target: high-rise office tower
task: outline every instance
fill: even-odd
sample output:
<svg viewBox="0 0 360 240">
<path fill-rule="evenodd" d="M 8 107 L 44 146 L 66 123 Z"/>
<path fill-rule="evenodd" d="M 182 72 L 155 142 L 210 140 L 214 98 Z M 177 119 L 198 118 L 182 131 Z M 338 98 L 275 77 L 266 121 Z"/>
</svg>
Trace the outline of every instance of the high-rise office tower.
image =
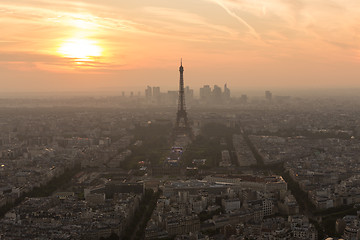
<svg viewBox="0 0 360 240">
<path fill-rule="evenodd" d="M 219 86 L 215 85 L 214 84 L 214 88 L 212 92 L 212 102 L 215 103 L 221 103 L 222 99 L 222 90 Z"/>
<path fill-rule="evenodd" d="M 160 91 L 160 87 L 153 87 L 152 90 L 153 101 L 157 103 L 161 102 L 160 101 L 161 95 Z"/>
<path fill-rule="evenodd" d="M 223 98 L 226 102 L 230 100 L 230 90 L 227 86 L 227 84 L 225 84 L 224 87 Z"/>
<path fill-rule="evenodd" d="M 148 101 L 151 100 L 152 96 L 152 88 L 150 86 L 147 86 L 146 90 L 145 88 L 145 97 Z"/>
<path fill-rule="evenodd" d="M 205 85 L 201 88 L 200 89 L 200 99 L 203 100 L 208 100 L 211 96 L 211 87 L 209 85 Z"/>
<path fill-rule="evenodd" d="M 266 100 L 271 101 L 272 99 L 272 93 L 269 91 L 265 91 L 265 96 Z"/>
</svg>

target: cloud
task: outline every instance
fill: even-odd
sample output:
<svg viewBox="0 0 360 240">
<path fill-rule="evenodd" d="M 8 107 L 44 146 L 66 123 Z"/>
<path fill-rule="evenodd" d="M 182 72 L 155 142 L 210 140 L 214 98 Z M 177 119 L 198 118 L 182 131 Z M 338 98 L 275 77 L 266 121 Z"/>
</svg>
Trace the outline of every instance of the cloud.
<svg viewBox="0 0 360 240">
<path fill-rule="evenodd" d="M 57 56 L 41 54 L 22 52 L 1 52 L 0 57 L 0 62 L 59 62 L 61 58 L 57 57 Z"/>
<path fill-rule="evenodd" d="M 209 0 L 213 2 L 214 2 L 223 8 L 228 14 L 236 19 L 240 22 L 245 26 L 247 27 L 251 35 L 252 35 L 258 39 L 260 38 L 259 35 L 255 29 L 246 21 L 240 16 L 233 11 L 231 7 L 227 5 L 224 1 L 220 0 Z M 232 4 L 233 2 L 237 2 L 232 0 L 231 0 L 227 1 Z"/>
<path fill-rule="evenodd" d="M 151 7 L 146 7 L 142 9 L 145 14 L 149 15 L 149 23 L 146 27 L 146 31 L 160 34 L 164 37 L 168 37 L 182 39 L 192 41 L 204 41 L 224 39 L 232 39 L 237 38 L 238 32 L 233 29 L 223 25 L 210 23 L 207 19 L 197 14 L 187 12 L 176 9 L 169 8 Z"/>
<path fill-rule="evenodd" d="M 36 69 L 54 72 L 62 72 L 66 71 L 71 72 L 97 72 L 99 73 L 111 69 L 120 69 L 126 67 L 126 65 L 114 64 L 101 61 L 100 62 L 100 58 L 96 58 L 89 60 L 80 60 L 76 58 L 65 58 L 63 57 L 45 54 L 40 54 L 28 52 L 1 52 L 0 57 L 0 65 L 5 66 L 10 69 L 15 69 L 19 71 L 32 71 Z"/>
<path fill-rule="evenodd" d="M 353 46 L 355 41 L 359 40 L 359 24 L 360 2 L 356 0 L 350 0 L 345 2 L 340 0 L 319 0 L 315 1 L 311 0 L 259 0 L 255 1 L 251 0 L 203 0 L 215 3 L 227 11 L 230 16 L 235 18 L 248 27 L 249 31 L 254 35 L 259 36 L 266 42 L 270 43 L 277 36 L 280 44 L 284 37 L 294 43 L 302 41 L 306 42 L 313 41 L 317 41 L 337 43 L 336 46 Z"/>
</svg>

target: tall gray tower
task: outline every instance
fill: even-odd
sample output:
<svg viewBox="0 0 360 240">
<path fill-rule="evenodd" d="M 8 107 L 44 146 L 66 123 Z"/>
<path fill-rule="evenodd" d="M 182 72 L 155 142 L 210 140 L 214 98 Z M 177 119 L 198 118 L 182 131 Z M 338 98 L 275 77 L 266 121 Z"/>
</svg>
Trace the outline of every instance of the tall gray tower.
<svg viewBox="0 0 360 240">
<path fill-rule="evenodd" d="M 175 128 L 175 133 L 178 134 L 187 134 L 191 137 L 192 133 L 187 115 L 185 102 L 184 87 L 184 82 L 183 75 L 184 69 L 182 65 L 182 58 L 181 60 L 181 65 L 179 68 L 180 75 L 179 92 L 178 108 L 176 121 Z"/>
</svg>

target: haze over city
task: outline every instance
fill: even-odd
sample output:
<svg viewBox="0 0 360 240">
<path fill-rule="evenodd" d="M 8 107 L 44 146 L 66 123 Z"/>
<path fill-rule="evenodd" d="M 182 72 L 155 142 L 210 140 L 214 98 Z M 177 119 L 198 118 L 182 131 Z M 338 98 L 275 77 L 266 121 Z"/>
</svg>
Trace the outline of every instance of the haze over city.
<svg viewBox="0 0 360 240">
<path fill-rule="evenodd" d="M 0 240 L 292 240 L 360 240 L 360 0 L 318 0 L 94 0 L 0 0 Z"/>
<path fill-rule="evenodd" d="M 356 0 L 320 0 L 316 1 L 300 0 L 293 1 L 279 0 L 266 1 L 200 0 L 167 1 L 163 0 L 108 1 L 44 0 L 3 0 L 0 4 L 0 29 L 2 33 L 0 47 L 1 92 L 9 93 L 18 92 L 119 92 L 127 89 L 140 90 L 146 85 L 158 85 L 165 89 L 174 89 L 177 79 L 176 69 L 182 56 L 186 65 L 186 82 L 192 87 L 197 88 L 205 84 L 215 84 L 222 85 L 226 82 L 236 91 L 241 89 L 268 88 L 306 89 L 315 88 L 358 88 L 360 69 L 360 3 Z"/>
</svg>

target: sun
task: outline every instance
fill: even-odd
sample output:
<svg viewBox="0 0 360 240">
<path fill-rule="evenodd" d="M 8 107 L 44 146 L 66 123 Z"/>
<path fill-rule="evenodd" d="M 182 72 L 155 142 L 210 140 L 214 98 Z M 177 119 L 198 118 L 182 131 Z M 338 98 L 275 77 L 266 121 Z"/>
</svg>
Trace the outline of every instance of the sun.
<svg viewBox="0 0 360 240">
<path fill-rule="evenodd" d="M 102 56 L 102 47 L 98 46 L 96 41 L 94 41 L 86 39 L 70 39 L 63 42 L 58 50 L 58 54 L 59 52 L 63 57 L 72 58 L 77 62 L 86 61 L 94 61 L 94 58 Z"/>
</svg>

